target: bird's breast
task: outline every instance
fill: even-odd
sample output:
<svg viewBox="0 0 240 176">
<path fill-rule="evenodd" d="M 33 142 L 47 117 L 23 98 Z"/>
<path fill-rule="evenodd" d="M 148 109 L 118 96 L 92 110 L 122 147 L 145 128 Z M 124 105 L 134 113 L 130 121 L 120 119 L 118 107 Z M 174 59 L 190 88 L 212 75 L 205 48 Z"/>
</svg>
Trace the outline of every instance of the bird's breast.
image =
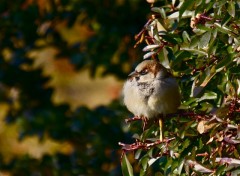
<svg viewBox="0 0 240 176">
<path fill-rule="evenodd" d="M 148 104 L 148 100 L 154 90 L 154 89 L 149 86 L 151 85 L 140 83 L 127 81 L 124 85 L 123 91 L 124 97 L 124 103 L 130 112 L 131 112 L 136 116 L 144 116 L 148 118 L 150 118 L 155 115 L 155 112 L 150 108 Z"/>
</svg>

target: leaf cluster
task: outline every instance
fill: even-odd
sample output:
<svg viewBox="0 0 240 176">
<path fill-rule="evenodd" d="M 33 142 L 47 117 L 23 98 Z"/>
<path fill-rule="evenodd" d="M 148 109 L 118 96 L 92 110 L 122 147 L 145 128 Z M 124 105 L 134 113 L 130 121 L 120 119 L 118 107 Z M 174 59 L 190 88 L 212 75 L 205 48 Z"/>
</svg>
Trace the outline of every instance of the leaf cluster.
<svg viewBox="0 0 240 176">
<path fill-rule="evenodd" d="M 154 3 L 151 9 L 152 13 L 151 17 L 142 30 L 136 37 L 137 44 L 145 42 L 145 46 L 142 50 L 147 53 L 142 58 L 159 59 L 162 64 L 167 68 L 171 70 L 172 74 L 178 78 L 182 96 L 182 104 L 178 113 L 168 115 L 164 120 L 164 141 L 159 141 L 159 124 L 154 121 L 150 121 L 147 129 L 144 129 L 133 136 L 135 143 L 128 145 L 122 143 L 123 155 L 123 166 L 124 175 L 132 175 L 131 163 L 127 161 L 126 153 L 129 151 L 134 151 L 135 159 L 138 160 L 140 168 L 140 175 L 156 174 L 157 175 L 220 175 L 239 174 L 240 163 L 239 146 L 240 140 L 239 136 L 240 110 L 240 83 L 239 79 L 240 69 L 239 65 L 240 57 L 240 40 L 239 36 L 240 18 L 239 14 L 240 6 L 239 2 L 222 0 L 218 1 L 206 1 L 198 0 L 194 1 L 186 0 L 181 1 L 165 1 L 165 5 Z"/>
</svg>

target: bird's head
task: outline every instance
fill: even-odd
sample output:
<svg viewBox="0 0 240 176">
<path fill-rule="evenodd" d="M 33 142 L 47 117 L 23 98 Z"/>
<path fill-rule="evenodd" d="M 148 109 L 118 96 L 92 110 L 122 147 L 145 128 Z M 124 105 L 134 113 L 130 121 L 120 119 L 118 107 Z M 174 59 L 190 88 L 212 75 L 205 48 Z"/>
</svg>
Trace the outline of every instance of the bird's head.
<svg viewBox="0 0 240 176">
<path fill-rule="evenodd" d="M 156 79 L 163 79 L 169 76 L 169 74 L 166 69 L 165 67 L 164 67 L 158 62 L 154 60 L 145 60 L 138 64 L 134 71 L 128 75 L 130 79 L 130 80 L 134 79 L 138 82 L 141 83 L 145 83 L 154 81 Z"/>
</svg>

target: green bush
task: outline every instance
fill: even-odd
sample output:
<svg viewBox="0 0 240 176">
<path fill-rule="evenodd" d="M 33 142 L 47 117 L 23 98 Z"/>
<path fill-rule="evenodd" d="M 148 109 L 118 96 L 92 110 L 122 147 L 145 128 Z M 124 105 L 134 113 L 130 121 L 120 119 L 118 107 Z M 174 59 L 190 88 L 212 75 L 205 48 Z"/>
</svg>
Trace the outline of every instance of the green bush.
<svg viewBox="0 0 240 176">
<path fill-rule="evenodd" d="M 126 144 L 120 143 L 123 151 L 122 162 L 122 170 L 124 175 L 134 175 L 135 167 L 132 167 L 128 159 L 128 153 L 134 152 L 134 158 L 138 161 L 140 169 L 140 175 L 240 175 L 240 111 L 240 69 L 239 65 L 240 61 L 240 12 L 240 3 L 237 1 L 215 0 L 214 1 L 190 0 L 183 0 L 181 1 L 171 1 L 157 2 L 151 7 L 152 16 L 137 36 L 137 43 L 145 42 L 145 46 L 142 50 L 146 52 L 143 57 L 144 59 L 149 57 L 158 58 L 166 68 L 170 68 L 172 72 L 178 79 L 182 97 L 182 104 L 177 114 L 169 114 L 164 120 L 164 137 L 163 141 L 159 141 L 159 127 L 157 121 L 149 121 L 146 129 L 137 132 L 133 135 L 134 143 L 130 144 Z M 129 118 L 132 127 L 141 129 L 141 124 L 138 122 L 132 122 Z"/>
</svg>

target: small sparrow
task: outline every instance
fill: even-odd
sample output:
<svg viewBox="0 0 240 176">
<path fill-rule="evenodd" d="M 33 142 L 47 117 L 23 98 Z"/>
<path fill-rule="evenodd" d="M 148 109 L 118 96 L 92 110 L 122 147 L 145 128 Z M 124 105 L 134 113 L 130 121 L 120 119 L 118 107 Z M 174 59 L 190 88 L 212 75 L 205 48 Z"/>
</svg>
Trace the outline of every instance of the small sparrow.
<svg viewBox="0 0 240 176">
<path fill-rule="evenodd" d="M 161 114 L 165 115 L 171 113 L 175 113 L 180 105 L 180 94 L 178 85 L 176 79 L 172 77 L 165 67 L 162 66 L 158 61 L 152 60 L 145 60 L 138 65 L 133 72 L 129 74 L 129 77 L 125 83 L 123 89 L 123 99 L 124 103 L 130 112 L 139 117 L 148 119 L 157 117 Z"/>
</svg>

